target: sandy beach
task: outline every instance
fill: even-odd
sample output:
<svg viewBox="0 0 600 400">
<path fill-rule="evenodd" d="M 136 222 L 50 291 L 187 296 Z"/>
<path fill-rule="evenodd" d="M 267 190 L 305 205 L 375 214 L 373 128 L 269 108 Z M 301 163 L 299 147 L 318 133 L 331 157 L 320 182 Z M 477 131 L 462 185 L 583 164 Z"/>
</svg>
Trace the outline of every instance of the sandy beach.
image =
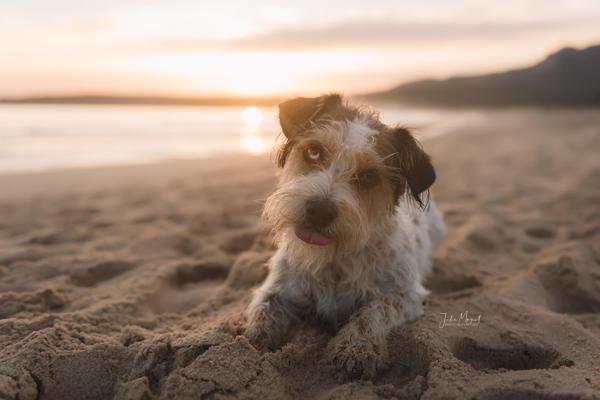
<svg viewBox="0 0 600 400">
<path fill-rule="evenodd" d="M 286 345 L 272 353 L 257 352 L 241 334 L 245 325 L 243 312 L 255 287 L 267 276 L 265 262 L 274 251 L 268 229 L 258 219 L 263 202 L 276 184 L 276 169 L 269 156 L 228 156 L 153 164 L 0 175 L 0 399 L 259 399 L 454 399 L 600 399 L 600 113 L 596 110 L 507 110 L 486 112 L 483 121 L 454 125 L 452 133 L 422 142 L 434 161 L 439 176 L 432 193 L 448 224 L 448 233 L 426 286 L 431 292 L 423 319 L 395 330 L 389 337 L 390 365 L 371 381 L 348 382 L 337 372 L 324 351 L 331 335 L 309 321 L 294 329 Z"/>
</svg>

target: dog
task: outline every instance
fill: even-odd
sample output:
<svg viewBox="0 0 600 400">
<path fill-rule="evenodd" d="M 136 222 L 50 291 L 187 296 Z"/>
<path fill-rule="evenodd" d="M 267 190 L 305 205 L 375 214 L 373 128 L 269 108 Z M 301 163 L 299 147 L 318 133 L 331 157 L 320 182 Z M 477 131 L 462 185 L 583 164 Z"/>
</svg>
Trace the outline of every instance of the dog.
<svg viewBox="0 0 600 400">
<path fill-rule="evenodd" d="M 247 322 L 245 336 L 258 348 L 273 350 L 281 346 L 291 325 L 312 316 L 336 333 L 328 345 L 332 360 L 349 379 L 372 378 L 386 363 L 388 333 L 394 328 L 418 319 L 423 313 L 423 304 L 427 292 L 422 283 L 431 268 L 433 254 L 442 240 L 445 229 L 442 216 L 429 196 L 429 189 L 437 177 L 430 159 L 406 128 L 383 125 L 377 113 L 366 107 L 349 105 L 338 93 L 312 98 L 296 98 L 279 104 L 279 120 L 285 138 L 278 150 L 277 161 L 280 171 L 278 188 L 265 202 L 262 218 L 272 226 L 277 249 L 269 263 L 269 276 L 255 292 L 246 312 Z"/>
</svg>

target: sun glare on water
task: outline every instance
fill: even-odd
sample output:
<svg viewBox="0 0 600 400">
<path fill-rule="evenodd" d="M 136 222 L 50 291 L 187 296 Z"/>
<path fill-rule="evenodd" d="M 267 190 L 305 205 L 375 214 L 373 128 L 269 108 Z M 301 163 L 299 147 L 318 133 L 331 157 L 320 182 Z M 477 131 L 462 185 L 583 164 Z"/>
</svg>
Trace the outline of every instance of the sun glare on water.
<svg viewBox="0 0 600 400">
<path fill-rule="evenodd" d="M 266 150 L 267 146 L 265 139 L 258 135 L 263 118 L 261 110 L 256 107 L 248 107 L 243 111 L 244 133 L 241 144 L 244 150 L 252 154 L 258 154 L 262 153 Z"/>
<path fill-rule="evenodd" d="M 258 136 L 246 136 L 243 140 L 243 145 L 246 150 L 247 151 L 252 154 L 259 154 L 263 153 L 266 149 L 266 143 L 264 139 Z"/>
<path fill-rule="evenodd" d="M 261 110 L 256 107 L 252 106 L 246 108 L 243 112 L 243 117 L 245 126 L 250 127 L 257 128 L 261 124 L 262 120 L 262 114 Z"/>
</svg>

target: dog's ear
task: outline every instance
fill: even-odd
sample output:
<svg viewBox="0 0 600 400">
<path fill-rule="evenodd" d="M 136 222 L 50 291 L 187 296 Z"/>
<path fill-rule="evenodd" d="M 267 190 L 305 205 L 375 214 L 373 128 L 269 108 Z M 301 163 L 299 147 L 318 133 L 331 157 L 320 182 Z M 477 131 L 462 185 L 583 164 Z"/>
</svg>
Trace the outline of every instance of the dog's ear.
<svg viewBox="0 0 600 400">
<path fill-rule="evenodd" d="M 279 104 L 279 118 L 281 127 L 283 132 L 288 139 L 292 139 L 297 133 L 307 128 L 310 122 L 316 120 L 321 116 L 336 109 L 341 106 L 342 102 L 341 96 L 337 94 L 331 94 L 318 97 L 310 98 L 301 97 L 292 99 Z"/>
<path fill-rule="evenodd" d="M 392 166 L 395 174 L 400 174 L 406 183 L 413 197 L 419 205 L 422 205 L 421 193 L 427 190 L 434 182 L 436 178 L 436 174 L 428 154 L 426 154 L 408 130 L 404 128 L 396 128 L 387 133 L 388 138 L 393 148 L 394 153 L 388 159 Z M 402 179 L 395 183 L 404 186 Z M 403 193 L 403 188 L 398 189 L 399 194 Z"/>
</svg>

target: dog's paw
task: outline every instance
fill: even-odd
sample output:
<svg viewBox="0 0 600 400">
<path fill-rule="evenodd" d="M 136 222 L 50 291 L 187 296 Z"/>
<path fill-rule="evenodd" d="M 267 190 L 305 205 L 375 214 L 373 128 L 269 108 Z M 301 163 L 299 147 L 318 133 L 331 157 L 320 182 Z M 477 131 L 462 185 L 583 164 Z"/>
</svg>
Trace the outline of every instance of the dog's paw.
<svg viewBox="0 0 600 400">
<path fill-rule="evenodd" d="M 381 353 L 380 346 L 375 345 L 372 341 L 365 339 L 357 339 L 349 341 L 345 340 L 336 341 L 333 346 L 333 350 L 331 355 L 334 363 L 338 370 L 344 374 L 347 378 L 352 380 L 361 379 L 370 379 L 374 377 L 377 371 L 383 367 L 384 363 L 384 357 Z"/>
<path fill-rule="evenodd" d="M 284 318 L 276 318 L 276 314 L 270 313 L 265 309 L 258 309 L 251 317 L 248 322 L 244 335 L 257 350 L 264 351 L 273 351 L 279 348 L 283 341 L 286 332 L 289 326 L 289 321 Z"/>
<path fill-rule="evenodd" d="M 275 350 L 278 346 L 279 342 L 278 338 L 269 330 L 266 327 L 255 324 L 250 324 L 246 329 L 243 334 L 248 340 L 257 350 L 262 351 L 271 351 Z"/>
</svg>

